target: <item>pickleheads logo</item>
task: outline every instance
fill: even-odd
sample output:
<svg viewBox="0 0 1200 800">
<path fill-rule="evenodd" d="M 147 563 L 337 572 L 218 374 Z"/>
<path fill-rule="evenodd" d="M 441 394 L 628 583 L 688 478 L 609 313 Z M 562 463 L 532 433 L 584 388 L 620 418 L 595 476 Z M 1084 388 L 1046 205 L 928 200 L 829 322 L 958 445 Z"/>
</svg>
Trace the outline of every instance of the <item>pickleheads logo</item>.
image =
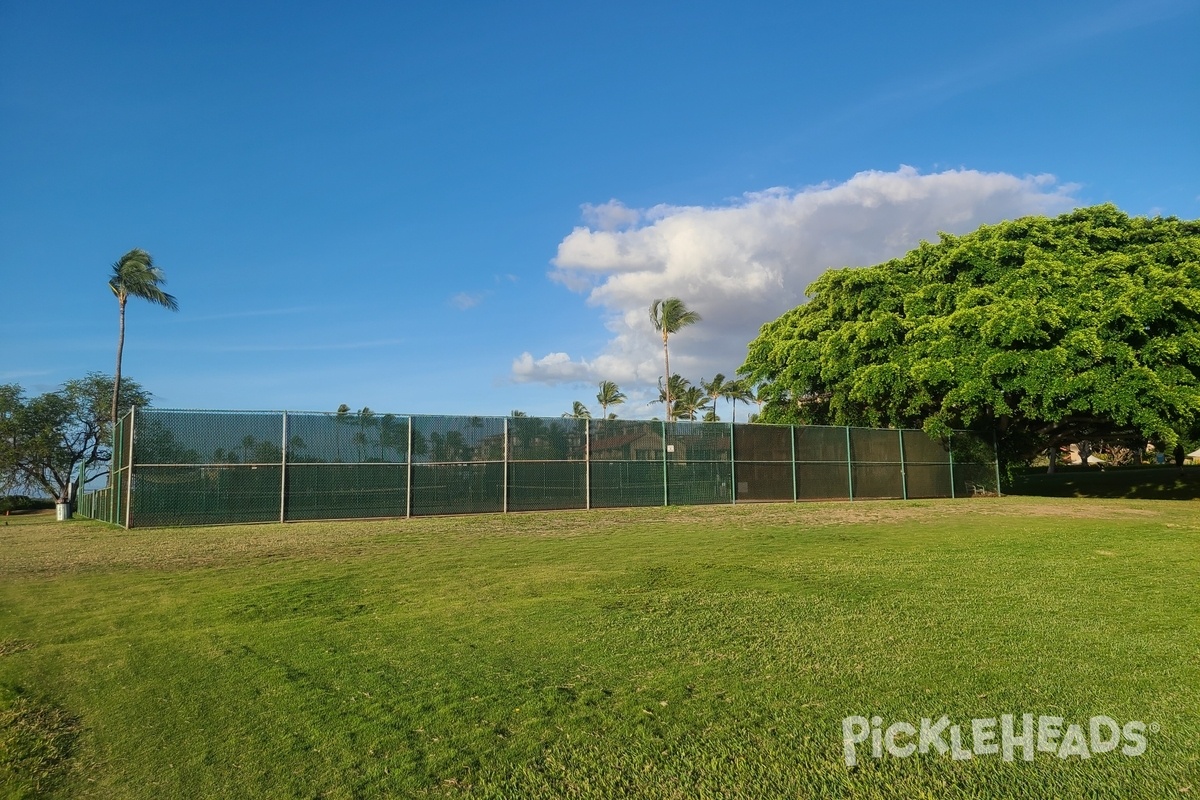
<svg viewBox="0 0 1200 800">
<path fill-rule="evenodd" d="M 1122 725 L 1108 716 L 1093 716 L 1084 723 L 1067 723 L 1063 717 L 1022 714 L 972 720 L 965 726 L 954 723 L 945 715 L 937 719 L 922 718 L 917 725 L 903 721 L 892 722 L 885 727 L 882 717 L 849 716 L 842 720 L 843 746 L 846 766 L 855 766 L 858 762 L 860 745 L 868 745 L 871 758 L 882 759 L 886 755 L 899 758 L 932 752 L 958 760 L 969 760 L 976 757 L 997 756 L 1008 762 L 1015 761 L 1018 750 L 1022 760 L 1033 761 L 1037 753 L 1053 754 L 1060 759 L 1076 758 L 1087 759 L 1097 754 L 1119 753 L 1127 758 L 1145 754 L 1148 745 L 1147 732 L 1155 733 L 1158 726 L 1132 720 Z"/>
</svg>

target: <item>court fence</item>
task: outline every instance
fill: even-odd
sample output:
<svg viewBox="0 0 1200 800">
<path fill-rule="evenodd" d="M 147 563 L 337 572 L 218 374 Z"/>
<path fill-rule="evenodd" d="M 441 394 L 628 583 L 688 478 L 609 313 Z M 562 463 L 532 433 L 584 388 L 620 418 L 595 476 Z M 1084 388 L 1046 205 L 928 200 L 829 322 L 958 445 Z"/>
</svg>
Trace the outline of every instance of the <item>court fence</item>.
<svg viewBox="0 0 1200 800">
<path fill-rule="evenodd" d="M 846 427 L 597 419 L 412 415 L 357 413 L 208 411 L 134 408 L 118 422 L 108 487 L 82 495 L 76 513 L 129 528 L 394 517 L 647 506 L 881 499 L 954 498 L 1000 494 L 995 437 L 957 430 L 945 441 L 934 440 L 919 430 Z"/>
</svg>

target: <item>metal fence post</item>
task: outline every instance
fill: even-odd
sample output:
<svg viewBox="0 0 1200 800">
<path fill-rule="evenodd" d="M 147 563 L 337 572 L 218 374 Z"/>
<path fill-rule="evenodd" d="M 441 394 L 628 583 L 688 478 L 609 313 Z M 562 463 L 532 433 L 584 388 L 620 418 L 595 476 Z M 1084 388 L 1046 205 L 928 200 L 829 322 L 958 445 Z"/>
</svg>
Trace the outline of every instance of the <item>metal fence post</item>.
<svg viewBox="0 0 1200 800">
<path fill-rule="evenodd" d="M 412 514 L 412 487 L 413 465 L 412 457 L 413 431 L 413 418 L 409 415 L 408 420 L 406 463 L 406 518 L 410 518 Z"/>
<path fill-rule="evenodd" d="M 286 522 L 287 470 L 288 432 L 288 415 L 286 409 L 282 413 L 282 436 L 281 459 L 280 510 L 280 523 Z"/>
<path fill-rule="evenodd" d="M 125 418 L 121 417 L 117 421 L 112 431 L 113 440 L 112 445 L 113 452 L 110 461 L 110 473 L 105 500 L 106 500 L 107 511 L 105 521 L 111 524 L 117 524 L 118 503 L 119 495 L 121 465 L 124 459 L 124 436 Z"/>
<path fill-rule="evenodd" d="M 900 467 L 902 483 L 902 499 L 908 500 L 907 483 L 903 434 L 903 429 L 898 429 L 899 442 Z"/>
<path fill-rule="evenodd" d="M 736 505 L 737 484 L 736 481 L 736 459 L 734 447 L 734 426 L 732 422 L 730 424 L 730 447 L 731 470 L 731 496 L 732 504 Z"/>
<path fill-rule="evenodd" d="M 590 448 L 591 437 L 590 434 L 590 419 L 585 417 L 585 505 L 585 509 L 590 510 Z"/>
<path fill-rule="evenodd" d="M 129 411 L 129 429 L 127 457 L 127 469 L 125 490 L 124 527 L 130 530 L 132 517 L 131 510 L 133 476 L 134 456 L 135 420 L 136 404 Z"/>
<path fill-rule="evenodd" d="M 503 479 L 502 483 L 503 493 L 502 513 L 507 513 L 508 509 L 508 482 L 509 460 L 509 420 L 506 416 L 504 420 L 503 431 L 504 438 L 503 457 Z"/>
<path fill-rule="evenodd" d="M 852 503 L 854 499 L 853 474 L 853 464 L 851 450 L 851 441 L 850 426 L 845 426 L 846 436 L 847 457 L 848 477 L 849 499 Z"/>
<path fill-rule="evenodd" d="M 951 499 L 956 499 L 956 494 L 954 472 L 953 448 L 952 444 L 953 440 L 953 431 L 951 431 L 948 440 L 949 469 L 950 477 L 950 489 Z"/>
<path fill-rule="evenodd" d="M 666 425 L 665 421 L 660 423 L 661 428 L 662 442 L 663 484 L 664 507 L 669 505 L 669 492 L 667 446 Z"/>
<path fill-rule="evenodd" d="M 798 501 L 798 474 L 796 459 L 795 434 L 795 425 L 789 425 L 790 436 L 791 458 L 793 493 L 793 503 Z"/>
</svg>

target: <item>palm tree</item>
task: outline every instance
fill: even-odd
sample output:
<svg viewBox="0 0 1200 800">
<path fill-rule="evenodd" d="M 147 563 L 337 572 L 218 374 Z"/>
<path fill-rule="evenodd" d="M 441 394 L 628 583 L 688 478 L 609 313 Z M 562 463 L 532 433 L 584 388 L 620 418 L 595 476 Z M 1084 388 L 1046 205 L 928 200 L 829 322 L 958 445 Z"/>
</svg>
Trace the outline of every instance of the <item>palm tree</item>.
<svg viewBox="0 0 1200 800">
<path fill-rule="evenodd" d="M 677 374 L 671 376 L 667 386 L 664 386 L 663 381 L 659 379 L 659 397 L 651 402 L 658 403 L 669 403 L 668 398 L 677 398 L 686 390 L 691 386 L 690 381 Z"/>
<path fill-rule="evenodd" d="M 655 330 L 661 333 L 663 342 L 665 370 L 664 375 L 668 376 L 666 397 L 667 421 L 672 420 L 672 396 L 669 377 L 671 373 L 669 366 L 669 356 L 668 341 L 669 335 L 701 320 L 700 314 L 688 309 L 680 298 L 672 298 L 657 299 L 650 305 L 649 314 Z"/>
<path fill-rule="evenodd" d="M 163 271 L 154 265 L 150 254 L 140 249 L 132 249 L 111 266 L 113 272 L 108 285 L 119 302 L 119 335 L 111 410 L 111 421 L 115 430 L 118 414 L 118 398 L 120 389 L 123 348 L 125 335 L 125 316 L 128 297 L 136 297 L 177 311 L 178 305 L 176 298 L 159 288 L 166 280 Z"/>
<path fill-rule="evenodd" d="M 750 402 L 750 393 L 743 380 L 738 379 L 727 382 L 725 389 L 720 395 L 730 401 L 732 409 L 732 422 L 736 423 L 736 406 L 737 402 Z"/>
<path fill-rule="evenodd" d="M 429 438 L 429 443 L 431 451 L 431 458 L 433 462 L 440 463 L 447 461 L 447 451 L 445 439 L 440 433 L 435 431 L 430 433 Z"/>
<path fill-rule="evenodd" d="M 340 450 L 341 438 L 341 427 L 349 420 L 350 408 L 348 405 L 343 403 L 339 405 L 333 418 L 336 455 L 336 459 L 337 463 L 342 463 L 342 458 Z"/>
<path fill-rule="evenodd" d="M 747 389 L 745 399 L 748 402 L 753 402 L 757 404 L 759 411 L 753 416 L 756 418 L 749 421 L 754 422 L 760 417 L 765 399 L 763 392 L 764 386 L 760 385 L 755 387 Z"/>
<path fill-rule="evenodd" d="M 574 401 L 572 411 L 563 413 L 562 417 L 566 418 L 583 419 L 590 419 L 591 417 L 590 411 L 579 401 Z"/>
<path fill-rule="evenodd" d="M 700 387 L 690 385 L 677 394 L 673 403 L 672 414 L 677 419 L 686 419 L 694 421 L 698 412 L 704 412 L 707 408 L 707 396 Z"/>
<path fill-rule="evenodd" d="M 691 385 L 691 381 L 678 374 L 671 375 L 671 380 L 667 381 L 666 385 L 662 384 L 663 379 L 659 378 L 659 398 L 649 402 L 656 403 L 665 403 L 667 411 L 667 421 L 671 422 L 674 403 Z"/>
<path fill-rule="evenodd" d="M 366 429 L 374 425 L 374 412 L 368 407 L 364 407 L 357 414 L 357 423 L 358 431 L 352 438 L 352 440 L 358 448 L 359 463 L 366 461 L 366 452 L 370 443 L 369 438 L 366 433 Z"/>
<path fill-rule="evenodd" d="M 602 408 L 602 416 L 608 414 L 607 409 L 609 405 L 618 405 L 624 403 L 626 395 L 620 391 L 618 385 L 612 381 L 606 380 L 599 383 L 599 391 L 596 397 Z"/>
<path fill-rule="evenodd" d="M 716 413 L 716 404 L 719 399 L 730 396 L 730 392 L 738 388 L 736 380 L 726 380 L 723 374 L 717 373 L 709 383 L 701 379 L 701 385 L 711 402 L 712 409 L 709 415 L 705 417 L 705 421 L 720 421 Z M 708 416 L 714 417 L 709 420 Z"/>
<path fill-rule="evenodd" d="M 452 430 L 445 433 L 444 441 L 446 452 L 446 460 L 463 462 L 471 460 L 467 443 L 465 438 L 461 432 L 456 430 Z"/>
</svg>

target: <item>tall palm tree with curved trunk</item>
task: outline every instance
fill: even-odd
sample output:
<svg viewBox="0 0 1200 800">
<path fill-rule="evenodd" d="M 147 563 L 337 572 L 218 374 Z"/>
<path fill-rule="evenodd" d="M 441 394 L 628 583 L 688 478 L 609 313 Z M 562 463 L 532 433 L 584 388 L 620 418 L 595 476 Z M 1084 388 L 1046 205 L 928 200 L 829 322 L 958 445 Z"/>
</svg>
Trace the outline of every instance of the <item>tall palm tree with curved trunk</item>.
<svg viewBox="0 0 1200 800">
<path fill-rule="evenodd" d="M 160 288 L 166 281 L 163 271 L 154 265 L 152 257 L 148 252 L 135 248 L 124 255 L 112 265 L 112 274 L 108 285 L 119 302 L 119 334 L 111 411 L 111 420 L 115 431 L 118 414 L 118 399 L 120 390 L 122 361 L 125 332 L 126 305 L 129 298 L 134 297 L 174 310 L 178 309 L 177 299 Z"/>
<path fill-rule="evenodd" d="M 612 381 L 607 380 L 599 382 L 599 391 L 596 397 L 602 409 L 602 419 L 608 415 L 607 408 L 611 405 L 618 405 L 624 403 L 626 395 L 620 391 L 618 385 Z"/>
<path fill-rule="evenodd" d="M 666 397 L 667 421 L 671 421 L 673 417 L 670 381 L 669 352 L 668 343 L 669 335 L 702 320 L 697 312 L 689 310 L 680 298 L 672 297 L 653 301 L 649 308 L 649 314 L 655 330 L 661 333 L 663 342 L 666 383 Z"/>
</svg>

